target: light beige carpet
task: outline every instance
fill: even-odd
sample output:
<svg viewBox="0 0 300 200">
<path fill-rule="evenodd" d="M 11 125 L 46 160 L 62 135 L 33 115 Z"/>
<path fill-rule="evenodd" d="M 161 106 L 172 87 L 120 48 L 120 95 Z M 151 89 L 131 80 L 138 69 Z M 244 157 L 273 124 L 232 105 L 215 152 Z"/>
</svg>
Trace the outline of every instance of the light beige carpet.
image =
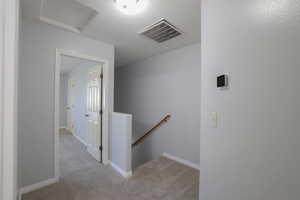
<svg viewBox="0 0 300 200">
<path fill-rule="evenodd" d="M 54 184 L 36 191 L 24 195 L 22 200 L 198 200 L 198 193 L 199 175 L 198 171 L 163 157 L 157 160 L 153 160 L 138 168 L 134 172 L 133 177 L 127 180 L 122 177 L 109 166 L 103 166 L 96 162 L 86 151 L 83 145 L 67 131 L 62 130 L 60 138 L 61 144 L 61 178 L 59 183 Z"/>
</svg>

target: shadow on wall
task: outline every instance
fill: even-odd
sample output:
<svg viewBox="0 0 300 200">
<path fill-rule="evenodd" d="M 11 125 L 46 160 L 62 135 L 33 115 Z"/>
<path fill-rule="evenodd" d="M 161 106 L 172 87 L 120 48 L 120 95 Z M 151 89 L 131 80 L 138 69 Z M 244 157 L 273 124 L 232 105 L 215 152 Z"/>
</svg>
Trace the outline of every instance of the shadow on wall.
<svg viewBox="0 0 300 200">
<path fill-rule="evenodd" d="M 133 148 L 132 153 L 133 153 L 132 158 L 132 165 L 133 169 L 134 169 L 152 159 L 152 153 L 151 147 L 152 149 L 151 134 L 150 136 L 146 138 L 147 142 L 144 141 Z M 141 123 L 143 122 L 136 120 L 138 121 L 133 121 L 133 139 L 132 143 L 134 142 L 144 135 L 146 131 L 148 131 L 150 127 L 145 123 Z"/>
<path fill-rule="evenodd" d="M 132 153 L 132 167 L 134 171 L 137 167 L 138 167 L 153 159 L 152 150 L 151 148 L 153 147 L 152 140 L 151 142 L 150 138 L 147 138 L 148 141 L 147 142 L 143 142 L 138 145 L 134 147 L 133 146 Z"/>
<path fill-rule="evenodd" d="M 160 154 L 155 153 L 156 148 L 155 143 L 155 138 L 160 140 L 161 141 L 165 142 L 163 135 L 164 133 L 163 129 L 163 125 L 169 121 L 171 117 L 171 115 L 167 115 L 160 121 L 151 125 L 147 125 L 147 129 L 145 128 L 146 124 L 137 123 L 136 130 L 141 130 L 138 132 L 136 132 L 135 137 L 132 142 L 134 143 L 138 141 L 139 139 L 143 139 L 139 142 L 140 143 L 134 144 L 133 151 L 133 161 L 132 165 L 136 168 L 141 165 L 153 159 L 157 159 L 157 158 L 162 155 Z M 154 137 L 154 134 L 161 134 L 156 137 Z M 145 136 L 147 137 L 143 138 L 141 138 Z M 167 128 L 169 127 L 164 127 Z M 161 129 L 163 130 L 158 130 Z"/>
</svg>

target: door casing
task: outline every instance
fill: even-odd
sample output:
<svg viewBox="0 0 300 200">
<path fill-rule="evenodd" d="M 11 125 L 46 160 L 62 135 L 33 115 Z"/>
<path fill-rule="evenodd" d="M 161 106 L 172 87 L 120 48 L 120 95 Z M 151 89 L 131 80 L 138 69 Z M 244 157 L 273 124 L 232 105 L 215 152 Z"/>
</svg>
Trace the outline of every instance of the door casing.
<svg viewBox="0 0 300 200">
<path fill-rule="evenodd" d="M 18 92 L 17 90 L 18 58 L 19 18 L 19 0 L 1 0 L 0 3 L 0 73 L 0 200 L 15 200 L 17 197 L 17 181 L 18 177 L 17 170 L 17 97 Z"/>
<path fill-rule="evenodd" d="M 102 163 L 105 165 L 109 164 L 109 131 L 108 133 L 109 127 L 109 109 L 108 102 L 109 104 L 108 91 L 108 82 L 109 72 L 108 68 L 109 64 L 107 60 L 91 56 L 78 53 L 70 50 L 56 49 L 56 53 L 55 76 L 55 97 L 54 126 L 55 149 L 54 147 L 55 162 L 54 164 L 55 170 L 55 179 L 59 179 L 60 175 L 59 152 L 59 142 L 60 144 L 59 137 L 59 92 L 60 80 L 61 58 L 63 56 L 67 56 L 72 57 L 89 60 L 91 61 L 98 62 L 102 65 L 103 72 L 102 99 L 102 109 L 103 113 L 102 118 Z"/>
</svg>

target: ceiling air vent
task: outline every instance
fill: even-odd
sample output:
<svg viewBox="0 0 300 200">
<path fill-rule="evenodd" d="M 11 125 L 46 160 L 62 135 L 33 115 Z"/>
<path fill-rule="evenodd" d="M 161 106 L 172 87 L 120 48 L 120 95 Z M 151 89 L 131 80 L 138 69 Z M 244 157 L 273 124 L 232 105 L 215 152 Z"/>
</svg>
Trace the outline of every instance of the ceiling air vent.
<svg viewBox="0 0 300 200">
<path fill-rule="evenodd" d="M 141 31 L 140 34 L 145 36 L 159 43 L 161 43 L 171 39 L 178 36 L 182 34 L 176 27 L 171 24 L 166 20 L 165 19 L 161 19 L 161 20 L 154 24 L 146 28 L 144 29 L 146 30 Z"/>
</svg>

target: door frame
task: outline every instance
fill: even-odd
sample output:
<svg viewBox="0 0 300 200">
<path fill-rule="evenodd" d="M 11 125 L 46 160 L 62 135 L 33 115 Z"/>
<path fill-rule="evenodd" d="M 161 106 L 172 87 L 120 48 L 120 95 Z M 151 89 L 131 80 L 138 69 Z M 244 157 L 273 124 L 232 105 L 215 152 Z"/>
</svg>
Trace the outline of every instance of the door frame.
<svg viewBox="0 0 300 200">
<path fill-rule="evenodd" d="M 0 3 L 0 199 L 11 200 L 17 199 L 17 178 L 18 180 L 17 171 L 17 94 L 18 62 L 19 18 L 19 0 L 2 0 Z"/>
<path fill-rule="evenodd" d="M 109 98 L 108 94 L 109 88 L 108 89 L 109 83 L 109 71 L 108 69 L 109 65 L 108 61 L 104 59 L 91 56 L 68 50 L 56 49 L 56 53 L 55 76 L 55 100 L 54 123 L 54 130 L 55 147 L 54 152 L 55 158 L 55 178 L 60 178 L 60 173 L 59 146 L 60 142 L 59 133 L 59 100 L 60 80 L 61 58 L 63 56 L 67 56 L 84 59 L 91 61 L 98 62 L 102 64 L 103 72 L 103 84 L 102 89 L 103 93 L 102 98 L 102 108 L 103 112 L 102 123 L 102 139 L 103 139 L 102 143 L 103 147 L 102 156 L 103 158 L 102 163 L 106 165 L 109 164 L 109 106 Z"/>
</svg>

